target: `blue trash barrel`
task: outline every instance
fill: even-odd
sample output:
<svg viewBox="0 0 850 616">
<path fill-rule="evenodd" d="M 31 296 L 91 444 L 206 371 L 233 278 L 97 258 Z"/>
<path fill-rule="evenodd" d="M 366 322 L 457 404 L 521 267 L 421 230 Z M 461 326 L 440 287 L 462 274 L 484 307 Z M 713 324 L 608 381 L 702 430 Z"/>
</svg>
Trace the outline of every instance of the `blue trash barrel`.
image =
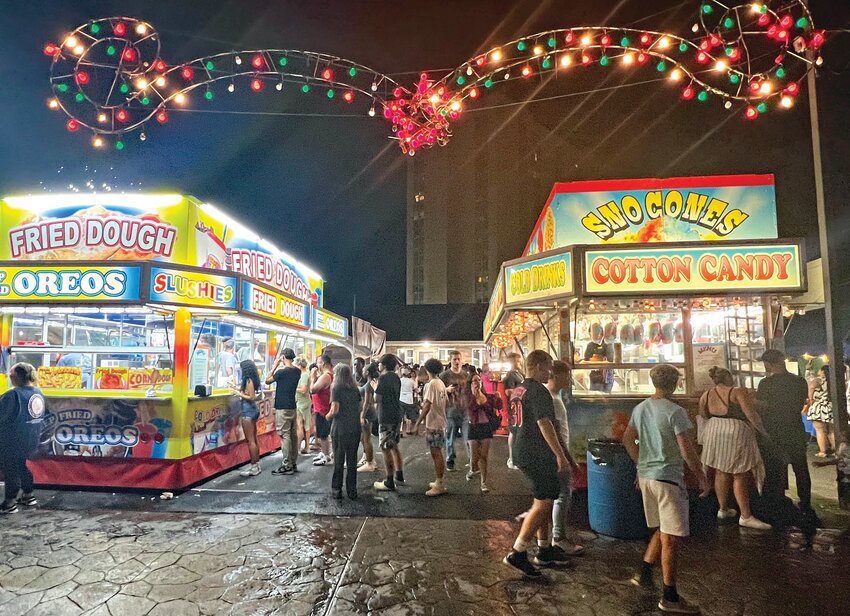
<svg viewBox="0 0 850 616">
<path fill-rule="evenodd" d="M 603 439 L 592 439 L 588 441 L 587 461 L 589 522 L 592 529 L 601 534 L 622 539 L 636 539 L 646 537 L 649 533 L 645 520 L 640 492 L 635 489 L 636 470 L 635 465 L 620 442 Z"/>
</svg>

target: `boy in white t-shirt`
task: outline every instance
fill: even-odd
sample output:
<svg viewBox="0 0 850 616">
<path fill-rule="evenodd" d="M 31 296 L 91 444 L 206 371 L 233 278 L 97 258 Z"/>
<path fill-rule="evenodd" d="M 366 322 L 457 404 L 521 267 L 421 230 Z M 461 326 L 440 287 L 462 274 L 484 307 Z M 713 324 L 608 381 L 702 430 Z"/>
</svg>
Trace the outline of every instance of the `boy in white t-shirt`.
<svg viewBox="0 0 850 616">
<path fill-rule="evenodd" d="M 448 398 L 445 383 L 438 377 L 443 370 L 442 362 L 433 358 L 425 362 L 424 366 L 429 375 L 429 380 L 424 389 L 421 411 L 413 430 L 417 431 L 420 425 L 424 422 L 425 426 L 425 437 L 435 466 L 436 480 L 431 485 L 425 496 L 438 496 L 446 492 L 443 482 L 445 467 L 444 450 L 446 442 L 446 430 L 447 426 L 446 407 Z"/>
</svg>

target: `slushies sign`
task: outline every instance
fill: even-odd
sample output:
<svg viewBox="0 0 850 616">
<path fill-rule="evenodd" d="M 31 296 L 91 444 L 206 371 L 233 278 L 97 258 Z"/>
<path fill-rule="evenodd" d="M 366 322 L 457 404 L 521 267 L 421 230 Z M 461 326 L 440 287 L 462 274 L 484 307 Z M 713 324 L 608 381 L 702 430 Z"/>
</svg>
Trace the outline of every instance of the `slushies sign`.
<svg viewBox="0 0 850 616">
<path fill-rule="evenodd" d="M 518 263 L 509 264 L 505 265 L 506 305 L 525 304 L 531 301 L 540 300 L 551 300 L 558 297 L 572 294 L 573 290 L 572 255 L 568 252 L 560 254 Z"/>
<path fill-rule="evenodd" d="M 237 308 L 237 281 L 235 277 L 224 276 L 203 272 L 175 270 L 156 267 L 151 267 L 151 286 L 149 296 L 150 302 L 184 305 L 233 309 Z"/>
<path fill-rule="evenodd" d="M 630 294 L 725 293 L 747 293 L 787 291 L 800 291 L 804 289 L 803 266 L 799 244 L 747 245 L 717 245 L 709 246 L 703 245 L 613 250 L 588 249 L 584 256 L 585 291 L 588 295 L 603 294 L 625 295 Z"/>
<path fill-rule="evenodd" d="M 108 266 L 86 267 L 64 266 L 55 267 L 45 266 L 1 266 L 0 271 L 0 301 L 10 302 L 19 301 L 27 302 L 40 301 L 110 301 L 133 302 L 140 301 L 141 266 L 112 267 Z"/>
</svg>

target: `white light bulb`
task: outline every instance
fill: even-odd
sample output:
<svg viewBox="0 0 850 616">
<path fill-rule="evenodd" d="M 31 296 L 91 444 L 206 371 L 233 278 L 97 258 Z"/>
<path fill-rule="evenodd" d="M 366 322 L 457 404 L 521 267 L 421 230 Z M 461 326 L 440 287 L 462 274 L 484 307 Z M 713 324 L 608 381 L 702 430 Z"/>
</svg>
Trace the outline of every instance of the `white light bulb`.
<svg viewBox="0 0 850 616">
<path fill-rule="evenodd" d="M 146 88 L 148 84 L 147 80 L 143 78 L 139 78 L 136 83 L 137 89 L 142 90 Z"/>
<path fill-rule="evenodd" d="M 670 47 L 670 41 L 668 37 L 661 37 L 663 38 L 659 39 L 658 46 L 662 49 L 666 49 Z"/>
<path fill-rule="evenodd" d="M 158 77 L 156 81 L 156 85 L 161 88 L 165 86 L 166 85 L 166 81 L 164 77 Z"/>
<path fill-rule="evenodd" d="M 471 66 L 468 66 L 466 72 L 468 76 L 471 76 L 473 74 L 473 70 Z"/>
<path fill-rule="evenodd" d="M 240 56 L 236 55 L 234 60 L 237 65 L 241 65 L 242 61 Z"/>
<path fill-rule="evenodd" d="M 715 71 L 720 72 L 724 72 L 728 69 L 728 65 L 726 61 L 722 60 L 718 60 L 715 65 L 714 67 Z"/>
<path fill-rule="evenodd" d="M 233 83 L 230 83 L 227 88 L 227 90 L 231 93 L 235 91 L 235 87 Z"/>
<path fill-rule="evenodd" d="M 106 123 L 108 119 L 107 115 L 105 113 L 102 113 L 98 114 L 98 122 L 102 123 Z"/>
<path fill-rule="evenodd" d="M 147 26 L 141 23 L 136 26 L 136 30 L 137 34 L 142 35 L 146 34 L 147 32 Z"/>
<path fill-rule="evenodd" d="M 537 45 L 533 48 L 533 52 L 535 56 L 537 56 L 542 55 L 543 51 L 544 51 L 542 46 L 538 45 Z"/>
<path fill-rule="evenodd" d="M 140 132 L 139 138 L 141 141 L 145 141 L 146 139 L 146 135 L 144 132 Z"/>
<path fill-rule="evenodd" d="M 592 39 L 590 35 L 585 35 L 581 38 L 581 42 L 582 46 L 588 46 L 592 43 Z"/>
<path fill-rule="evenodd" d="M 699 24 L 695 23 L 692 27 L 692 32 L 697 33 L 699 30 Z"/>
<path fill-rule="evenodd" d="M 560 66 L 565 67 L 570 66 L 572 62 L 572 58 L 569 54 L 565 54 L 561 57 L 560 62 Z"/>
<path fill-rule="evenodd" d="M 752 13 L 759 13 L 761 10 L 761 4 L 759 3 L 754 3 L 751 5 L 751 9 Z"/>
<path fill-rule="evenodd" d="M 794 106 L 794 101 L 793 97 L 789 96 L 783 96 L 781 100 L 781 104 L 783 108 L 789 109 Z"/>
<path fill-rule="evenodd" d="M 186 98 L 184 94 L 182 93 L 178 93 L 174 98 L 175 102 L 182 105 L 186 102 Z"/>
<path fill-rule="evenodd" d="M 374 117 L 376 112 L 375 111 L 374 107 L 371 107 L 368 112 L 368 114 L 370 117 Z"/>
<path fill-rule="evenodd" d="M 78 42 L 75 36 L 68 36 L 65 41 L 65 45 L 68 47 L 73 48 L 77 46 Z"/>
<path fill-rule="evenodd" d="M 501 51 L 502 50 L 496 49 L 498 50 L 493 51 L 491 55 L 491 60 L 494 62 L 498 62 L 502 59 L 503 55 Z"/>
<path fill-rule="evenodd" d="M 626 53 L 623 57 L 623 62 L 625 65 L 629 65 L 633 64 L 634 60 L 634 54 L 630 53 Z"/>
<path fill-rule="evenodd" d="M 733 105 L 731 101 L 727 100 L 724 104 L 724 107 L 727 109 L 731 109 Z"/>
<path fill-rule="evenodd" d="M 85 52 L 85 47 L 82 45 L 78 45 L 74 47 L 73 51 L 75 55 L 81 55 Z"/>
<path fill-rule="evenodd" d="M 680 81 L 682 78 L 682 71 L 677 68 L 670 72 L 670 79 L 673 81 Z"/>
<path fill-rule="evenodd" d="M 764 81 L 761 85 L 759 89 L 762 94 L 764 95 L 768 95 L 772 92 L 773 88 L 772 84 L 768 81 Z"/>
<path fill-rule="evenodd" d="M 283 89 L 283 85 L 281 81 L 280 83 L 276 84 L 276 86 L 275 86 L 278 91 L 280 91 Z"/>
</svg>

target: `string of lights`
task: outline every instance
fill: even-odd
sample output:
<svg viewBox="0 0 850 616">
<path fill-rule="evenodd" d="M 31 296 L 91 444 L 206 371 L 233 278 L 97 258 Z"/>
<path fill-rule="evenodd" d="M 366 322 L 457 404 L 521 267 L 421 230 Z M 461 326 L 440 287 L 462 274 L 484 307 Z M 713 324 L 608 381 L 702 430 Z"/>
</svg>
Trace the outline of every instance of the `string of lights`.
<svg viewBox="0 0 850 616">
<path fill-rule="evenodd" d="M 827 37 L 824 31 L 815 29 L 808 9 L 802 0 L 774 0 L 729 6 L 718 0 L 702 0 L 691 39 L 659 31 L 622 27 L 589 26 L 543 31 L 497 46 L 432 79 L 427 72 L 420 73 L 418 82 L 410 89 L 388 75 L 341 57 L 299 50 L 265 49 L 226 52 L 172 65 L 161 56 L 159 36 L 149 23 L 129 17 L 100 18 L 78 27 L 58 44 L 45 44 L 44 53 L 52 59 L 50 81 L 53 93 L 47 105 L 67 115 L 66 127 L 70 132 L 89 131 L 94 147 L 104 147 L 109 136 L 118 150 L 125 149 L 124 136 L 136 130 L 143 141 L 147 123 L 167 124 L 171 111 L 184 109 L 192 102 L 212 104 L 221 89 L 233 94 L 238 87 L 253 93 L 294 88 L 304 94 L 318 92 L 333 104 L 353 105 L 352 113 L 362 108 L 365 116 L 381 115 L 391 123 L 392 136 L 405 154 L 414 155 L 420 148 L 448 144 L 454 124 L 466 110 L 494 108 L 480 105 L 481 98 L 494 86 L 534 79 L 565 76 L 577 67 L 591 66 L 654 69 L 657 77 L 642 83 L 665 80 L 677 86 L 683 101 L 719 101 L 728 109 L 740 106 L 746 119 L 754 120 L 772 108 L 791 109 L 809 71 L 822 62 L 819 52 Z M 533 95 L 530 100 L 552 100 Z"/>
</svg>

